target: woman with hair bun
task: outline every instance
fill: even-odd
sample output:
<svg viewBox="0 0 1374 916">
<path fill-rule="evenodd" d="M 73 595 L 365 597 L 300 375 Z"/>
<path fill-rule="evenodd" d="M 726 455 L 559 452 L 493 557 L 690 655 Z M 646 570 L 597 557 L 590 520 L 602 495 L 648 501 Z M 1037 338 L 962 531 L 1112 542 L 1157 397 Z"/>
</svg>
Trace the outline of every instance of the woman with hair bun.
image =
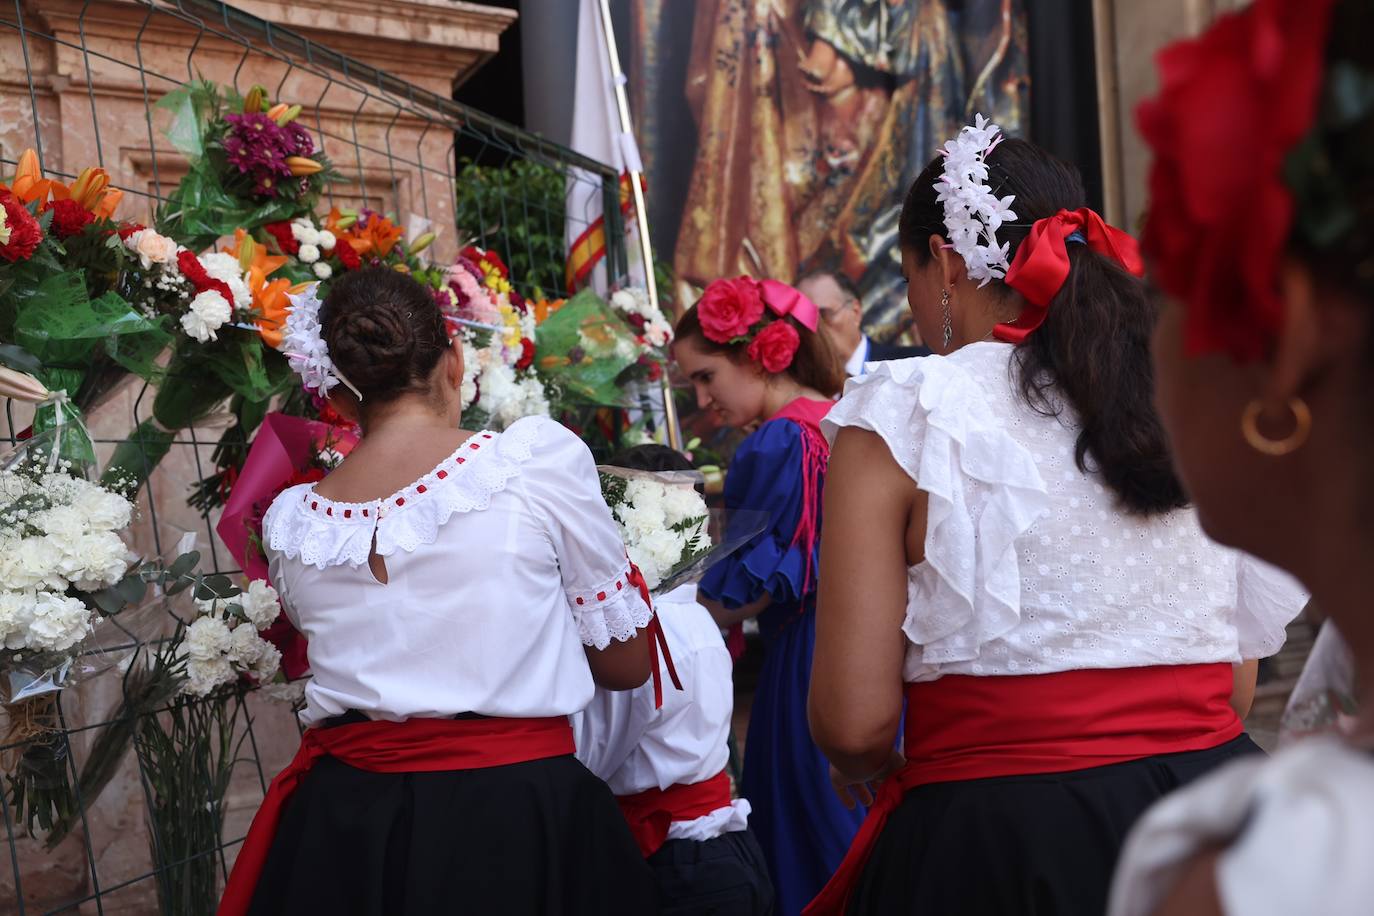
<svg viewBox="0 0 1374 916">
<path fill-rule="evenodd" d="M 1101 915 L 1117 853 L 1133 821 L 1158 797 L 1232 758 L 1257 751 L 1241 726 L 1254 682 L 1254 660 L 1277 651 L 1305 596 L 1283 576 L 1206 539 L 1171 467 L 1164 431 L 1153 407 L 1149 336 L 1155 321 L 1134 240 L 1089 210 L 1077 171 L 1028 142 L 1007 139 L 980 115 L 912 183 L 898 225 L 909 301 L 922 336 L 939 355 L 875 365 L 873 373 L 853 381 L 822 425 L 834 443 L 825 509 L 820 602 L 810 704 L 811 731 L 833 764 L 836 790 L 873 805 L 847 859 L 807 913 Z"/>
<path fill-rule="evenodd" d="M 569 715 L 587 706 L 596 686 L 633 689 L 651 675 L 652 612 L 601 493 L 592 455 L 577 437 L 545 417 L 521 419 L 500 433 L 460 429 L 462 357 L 430 292 L 405 274 L 371 267 L 339 277 L 322 305 L 311 291 L 293 299 L 283 348 L 306 385 L 362 427 L 360 443 L 327 479 L 283 491 L 265 515 L 262 534 L 271 576 L 290 619 L 308 637 L 312 678 L 306 687 L 301 750 L 271 785 L 238 857 L 219 910 L 220 914 L 350 913 L 377 916 L 455 912 L 539 914 L 642 914 L 656 911 L 652 879 L 609 789 L 575 760 Z"/>
<path fill-rule="evenodd" d="M 724 494 L 727 508 L 766 514 L 766 528 L 727 560 L 710 569 L 699 586 L 699 600 L 726 629 L 756 616 L 764 644 L 763 668 L 751 712 L 744 754 L 742 792 L 753 808 L 751 823 L 763 851 L 776 889 L 779 914 L 797 914 L 839 862 L 863 814 L 845 809 L 830 791 L 825 760 L 810 737 L 804 714 L 813 645 L 821 498 L 829 449 L 818 427 L 844 380 L 841 364 L 819 324 L 816 304 L 792 287 L 776 281 L 742 277 L 713 282 L 677 325 L 673 356 L 694 387 L 700 409 L 714 411 L 722 424 L 742 428 L 760 424 L 737 448 L 730 465 Z"/>
</svg>

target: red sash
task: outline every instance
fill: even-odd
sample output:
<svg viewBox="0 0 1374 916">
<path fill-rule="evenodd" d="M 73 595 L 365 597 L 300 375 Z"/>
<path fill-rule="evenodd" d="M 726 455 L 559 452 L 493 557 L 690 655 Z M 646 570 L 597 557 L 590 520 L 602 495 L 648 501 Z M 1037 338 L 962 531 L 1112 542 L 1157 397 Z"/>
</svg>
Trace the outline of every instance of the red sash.
<svg viewBox="0 0 1374 916">
<path fill-rule="evenodd" d="M 803 911 L 808 916 L 843 913 L 883 827 L 908 790 L 924 784 L 1005 776 L 1074 771 L 1160 755 L 1213 748 L 1238 736 L 1244 727 L 1228 703 L 1233 689 L 1232 665 L 1220 663 L 1188 666 L 1081 670 L 1044 675 L 979 677 L 959 675 L 908 685 L 903 749 L 908 763 L 881 783 L 872 806 L 843 861 L 820 894 Z"/>
<path fill-rule="evenodd" d="M 729 776 L 723 771 L 714 777 L 692 784 L 675 784 L 664 790 L 653 788 L 636 794 L 616 797 L 621 810 L 642 853 L 647 858 L 658 850 L 666 840 L 669 827 L 672 822 L 693 820 L 732 805 Z"/>
<path fill-rule="evenodd" d="M 573 754 L 575 749 L 572 729 L 566 716 L 531 719 L 411 719 L 401 722 L 375 721 L 306 730 L 295 758 L 274 778 L 253 821 L 226 886 L 218 911 L 219 916 L 238 916 L 247 912 L 285 805 L 318 758 L 330 755 L 352 767 L 378 773 L 432 772 L 485 768 Z"/>
</svg>

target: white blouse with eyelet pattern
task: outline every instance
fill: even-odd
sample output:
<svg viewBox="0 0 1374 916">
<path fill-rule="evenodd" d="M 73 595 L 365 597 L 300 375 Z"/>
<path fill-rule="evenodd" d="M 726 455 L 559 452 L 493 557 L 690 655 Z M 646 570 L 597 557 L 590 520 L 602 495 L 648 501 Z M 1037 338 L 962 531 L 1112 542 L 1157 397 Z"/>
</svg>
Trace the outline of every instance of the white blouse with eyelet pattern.
<svg viewBox="0 0 1374 916">
<path fill-rule="evenodd" d="M 1075 462 L 1077 431 L 1073 409 L 1065 405 L 1059 418 L 1034 411 L 1019 393 L 1010 345 L 984 341 L 949 354 L 873 364 L 870 374 L 849 380 L 844 397 L 821 423 L 832 443 L 842 427 L 852 426 L 878 433 L 896 461 L 929 497 L 924 561 L 909 570 L 904 677 L 908 683 L 951 675 L 1027 675 L 1083 669 L 1235 662 L 1274 654 L 1283 643 L 1286 624 L 1300 612 L 1307 598 L 1299 585 L 1284 573 L 1207 539 L 1190 508 L 1144 518 L 1124 512 L 1098 473 L 1080 471 Z"/>
<path fill-rule="evenodd" d="M 595 689 L 583 646 L 603 648 L 613 639 L 624 641 L 649 622 L 652 612 L 629 581 L 626 551 L 602 495 L 593 458 L 582 440 L 551 419 L 536 417 L 519 420 L 502 433 L 477 433 L 429 473 L 390 497 L 366 503 L 342 503 L 317 496 L 312 485 L 292 487 L 278 496 L 264 518 L 263 536 L 271 577 L 291 621 L 307 636 L 311 674 L 301 719 L 308 726 L 355 709 L 374 719 L 399 720 L 470 713 L 506 717 L 540 717 L 570 714 L 587 706 Z M 376 552 L 385 559 L 388 583 L 378 581 L 367 564 L 375 534 Z"/>
</svg>

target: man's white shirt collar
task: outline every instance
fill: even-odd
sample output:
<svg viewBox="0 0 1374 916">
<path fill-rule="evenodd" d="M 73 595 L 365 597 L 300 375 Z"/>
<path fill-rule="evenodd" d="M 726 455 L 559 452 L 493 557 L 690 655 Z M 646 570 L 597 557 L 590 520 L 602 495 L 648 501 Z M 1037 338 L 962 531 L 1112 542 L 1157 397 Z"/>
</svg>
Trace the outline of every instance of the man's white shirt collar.
<svg viewBox="0 0 1374 916">
<path fill-rule="evenodd" d="M 846 374 L 851 377 L 862 375 L 864 371 L 864 365 L 868 360 L 870 348 L 870 341 L 867 335 L 863 335 L 859 344 L 850 356 L 845 366 Z"/>
</svg>

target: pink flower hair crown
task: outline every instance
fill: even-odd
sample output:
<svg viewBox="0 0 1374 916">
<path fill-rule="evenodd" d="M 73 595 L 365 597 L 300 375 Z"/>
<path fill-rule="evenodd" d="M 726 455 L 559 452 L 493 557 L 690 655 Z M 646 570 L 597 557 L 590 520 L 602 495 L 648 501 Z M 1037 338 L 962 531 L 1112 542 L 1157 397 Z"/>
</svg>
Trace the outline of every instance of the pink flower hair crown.
<svg viewBox="0 0 1374 916">
<path fill-rule="evenodd" d="M 704 337 L 716 343 L 727 345 L 747 344 L 747 355 L 769 373 L 783 373 L 792 363 L 800 343 L 800 335 L 787 321 L 765 319 L 765 308 L 780 319 L 790 316 L 809 331 L 817 332 L 820 311 L 814 302 L 793 287 L 775 280 L 759 281 L 744 275 L 734 278 L 714 281 L 707 287 L 697 305 L 698 315 Z"/>
</svg>

